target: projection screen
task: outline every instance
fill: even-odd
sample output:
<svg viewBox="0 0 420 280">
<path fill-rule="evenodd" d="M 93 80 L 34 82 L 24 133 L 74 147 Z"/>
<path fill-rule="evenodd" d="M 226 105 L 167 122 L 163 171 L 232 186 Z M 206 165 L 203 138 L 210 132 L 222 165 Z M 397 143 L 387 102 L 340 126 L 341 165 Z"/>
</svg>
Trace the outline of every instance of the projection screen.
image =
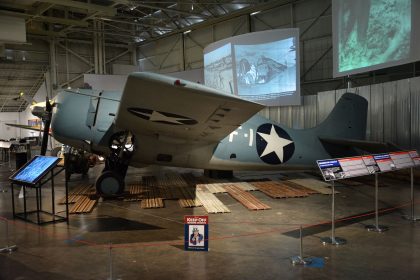
<svg viewBox="0 0 420 280">
<path fill-rule="evenodd" d="M 299 61 L 299 32 L 297 28 L 283 29 L 255 32 L 228 38 L 211 44 L 204 49 L 204 79 L 206 85 L 237 96 L 269 106 L 301 105 L 300 92 Z"/>
<path fill-rule="evenodd" d="M 420 0 L 332 0 L 333 54 L 334 77 L 338 77 L 370 71 L 403 64 L 420 60 Z"/>
</svg>

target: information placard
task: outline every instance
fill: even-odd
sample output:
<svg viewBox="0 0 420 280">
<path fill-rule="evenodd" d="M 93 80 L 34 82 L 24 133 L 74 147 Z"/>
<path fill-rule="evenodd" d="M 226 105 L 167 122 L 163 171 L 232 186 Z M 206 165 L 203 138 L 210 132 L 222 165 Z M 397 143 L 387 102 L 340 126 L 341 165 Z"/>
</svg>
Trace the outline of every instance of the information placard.
<svg viewBox="0 0 420 280">
<path fill-rule="evenodd" d="M 326 160 L 318 160 L 317 163 L 320 169 L 325 181 L 328 181 L 340 179 L 344 178 L 344 174 L 340 164 L 338 160 L 334 159 L 330 159 Z"/>
<path fill-rule="evenodd" d="M 407 168 L 414 167 L 414 163 L 410 156 L 409 152 L 405 151 L 400 151 L 402 152 L 395 152 L 389 153 L 390 156 L 394 164 L 397 169 L 402 169 Z"/>
<path fill-rule="evenodd" d="M 184 246 L 185 250 L 190 251 L 208 251 L 208 216 L 184 216 Z"/>
<path fill-rule="evenodd" d="M 411 158 L 412 159 L 415 166 L 420 166 L 420 157 L 417 151 L 415 150 L 411 150 L 413 151 L 409 151 L 409 154 Z"/>
<path fill-rule="evenodd" d="M 386 172 L 391 171 L 396 169 L 395 165 L 392 160 L 389 154 L 377 154 L 379 155 L 374 155 L 373 157 L 377 164 L 379 168 L 380 172 Z"/>
<path fill-rule="evenodd" d="M 339 162 L 344 173 L 345 178 L 361 176 L 369 175 L 370 174 L 362 158 L 363 157 L 352 157 L 350 158 L 345 158 L 339 159 Z"/>
<path fill-rule="evenodd" d="M 317 160 L 317 164 L 320 169 L 325 181 L 330 181 L 373 174 L 378 173 L 387 172 L 399 169 L 412 168 L 410 167 L 420 166 L 420 156 L 416 150 L 410 151 L 401 151 L 372 155 L 366 155 L 353 157 L 321 160 Z"/>
<path fill-rule="evenodd" d="M 61 159 L 57 157 L 46 156 L 42 156 L 38 155 L 28 162 L 23 166 L 8 179 L 18 183 L 27 184 L 33 185 L 38 183 L 41 178 L 48 172 L 58 164 Z"/>
<path fill-rule="evenodd" d="M 368 170 L 369 174 L 373 174 L 377 172 L 380 172 L 380 170 L 377 164 L 372 155 L 364 155 L 366 156 L 362 156 L 363 161 L 366 166 L 367 170 Z"/>
</svg>

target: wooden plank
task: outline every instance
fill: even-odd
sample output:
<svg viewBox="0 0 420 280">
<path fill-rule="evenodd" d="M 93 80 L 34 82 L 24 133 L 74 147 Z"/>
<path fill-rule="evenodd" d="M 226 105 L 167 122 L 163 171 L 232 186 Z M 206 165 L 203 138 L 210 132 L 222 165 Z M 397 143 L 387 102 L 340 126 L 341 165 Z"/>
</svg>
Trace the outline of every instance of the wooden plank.
<svg viewBox="0 0 420 280">
<path fill-rule="evenodd" d="M 265 182 L 252 182 L 252 184 L 256 186 L 260 191 L 273 198 L 286 198 L 303 197 L 307 197 L 309 194 L 305 191 L 298 188 L 295 188 L 286 184 L 282 181 L 267 181 Z"/>
<path fill-rule="evenodd" d="M 205 186 L 210 192 L 214 194 L 217 193 L 225 193 L 227 192 L 224 187 L 224 184 L 222 183 L 213 183 L 211 184 L 205 184 Z"/>
<path fill-rule="evenodd" d="M 226 185 L 225 188 L 230 195 L 242 204 L 247 208 L 251 210 L 262 210 L 271 209 L 271 207 L 265 204 L 248 192 L 243 191 L 242 189 L 237 186 L 233 185 Z"/>
<path fill-rule="evenodd" d="M 239 183 L 234 183 L 234 185 L 240 187 L 242 190 L 247 191 L 256 191 L 257 189 L 256 187 L 251 184 L 247 182 L 237 182 Z"/>
<path fill-rule="evenodd" d="M 77 199 L 78 201 L 79 196 L 86 195 L 91 195 L 92 193 L 93 185 L 91 184 L 83 184 L 74 188 L 73 190 L 69 191 L 69 193 L 68 200 L 69 204 L 76 203 Z M 65 197 L 63 197 L 56 203 L 61 204 L 65 204 Z"/>
<path fill-rule="evenodd" d="M 332 191 L 329 184 L 319 180 L 309 178 L 306 178 L 302 179 L 294 179 L 288 180 L 286 181 L 292 182 L 305 187 L 316 191 L 322 194 L 328 195 L 332 194 Z M 336 191 L 335 191 L 336 194 L 340 192 Z"/>
<path fill-rule="evenodd" d="M 222 203 L 215 195 L 208 190 L 207 190 L 201 189 L 203 190 L 197 190 L 196 194 L 198 199 L 202 202 L 204 209 L 209 213 L 229 213 L 231 212 L 229 208 Z"/>
<path fill-rule="evenodd" d="M 201 201 L 196 197 L 195 188 L 193 189 L 191 188 L 181 187 L 177 189 L 180 191 L 180 195 L 181 195 L 178 201 L 181 207 L 185 208 L 188 207 L 198 207 L 203 205 Z"/>
<path fill-rule="evenodd" d="M 92 212 L 93 208 L 96 206 L 97 200 L 92 200 L 87 196 L 79 196 L 79 197 L 76 203 L 69 209 L 69 213 L 72 214 L 81 214 L 88 213 Z"/>
<path fill-rule="evenodd" d="M 163 208 L 164 206 L 164 204 L 162 198 L 146 198 L 148 199 L 143 199 L 141 202 L 140 207 L 144 209 L 159 208 Z"/>
<path fill-rule="evenodd" d="M 289 181 L 276 181 L 288 186 L 297 190 L 299 190 L 307 194 L 308 195 L 315 194 L 319 194 L 321 193 L 313 189 L 310 189 L 308 188 L 293 182 Z"/>
</svg>

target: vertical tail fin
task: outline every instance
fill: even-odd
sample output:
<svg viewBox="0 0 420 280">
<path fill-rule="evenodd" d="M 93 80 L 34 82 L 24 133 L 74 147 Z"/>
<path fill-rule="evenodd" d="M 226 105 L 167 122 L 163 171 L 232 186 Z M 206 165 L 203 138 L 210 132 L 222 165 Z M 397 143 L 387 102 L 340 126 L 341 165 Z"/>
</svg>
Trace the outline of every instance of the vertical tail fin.
<svg viewBox="0 0 420 280">
<path fill-rule="evenodd" d="M 365 98 L 351 93 L 345 93 L 340 99 L 326 119 L 326 120 L 316 127 L 318 137 L 323 137 L 345 139 L 364 140 L 366 135 L 367 114 L 368 102 Z"/>
</svg>

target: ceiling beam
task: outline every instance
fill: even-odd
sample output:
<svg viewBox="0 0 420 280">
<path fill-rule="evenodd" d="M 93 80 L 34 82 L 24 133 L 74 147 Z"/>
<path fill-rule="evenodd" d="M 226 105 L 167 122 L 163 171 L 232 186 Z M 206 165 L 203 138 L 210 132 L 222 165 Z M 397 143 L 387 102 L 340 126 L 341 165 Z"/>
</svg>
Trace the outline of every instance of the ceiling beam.
<svg viewBox="0 0 420 280">
<path fill-rule="evenodd" d="M 152 5 L 147 4 L 143 2 L 134 2 L 127 0 L 113 0 L 115 4 L 116 3 L 122 4 L 130 7 L 134 5 L 134 6 L 148 8 L 154 10 L 160 10 L 185 15 L 190 15 L 202 17 L 206 18 L 210 16 L 197 13 L 182 10 Z"/>
<path fill-rule="evenodd" d="M 27 28 L 27 33 L 30 34 L 45 36 L 58 37 L 65 37 L 66 35 L 61 32 L 58 32 L 43 30 L 31 28 Z"/>
<path fill-rule="evenodd" d="M 77 1 L 69 0 L 40 0 L 40 2 L 48 3 L 58 5 L 70 7 L 75 8 L 85 9 L 89 11 L 93 11 L 97 12 L 111 16 L 114 16 L 116 13 L 116 9 L 112 8 L 112 7 L 100 5 L 81 2 Z"/>
<path fill-rule="evenodd" d="M 3 8 L 17 10 L 27 11 L 31 8 L 30 7 L 23 5 L 21 5 L 13 3 L 0 3 L 0 9 Z"/>
<path fill-rule="evenodd" d="M 28 19 L 35 21 L 45 22 L 50 23 L 55 23 L 65 25 L 71 25 L 83 27 L 88 27 L 88 23 L 83 21 L 77 20 L 67 19 L 55 17 L 42 16 L 38 15 L 35 16 L 33 15 L 23 13 L 0 10 L 0 15 L 5 15 L 18 17 Z"/>
</svg>

